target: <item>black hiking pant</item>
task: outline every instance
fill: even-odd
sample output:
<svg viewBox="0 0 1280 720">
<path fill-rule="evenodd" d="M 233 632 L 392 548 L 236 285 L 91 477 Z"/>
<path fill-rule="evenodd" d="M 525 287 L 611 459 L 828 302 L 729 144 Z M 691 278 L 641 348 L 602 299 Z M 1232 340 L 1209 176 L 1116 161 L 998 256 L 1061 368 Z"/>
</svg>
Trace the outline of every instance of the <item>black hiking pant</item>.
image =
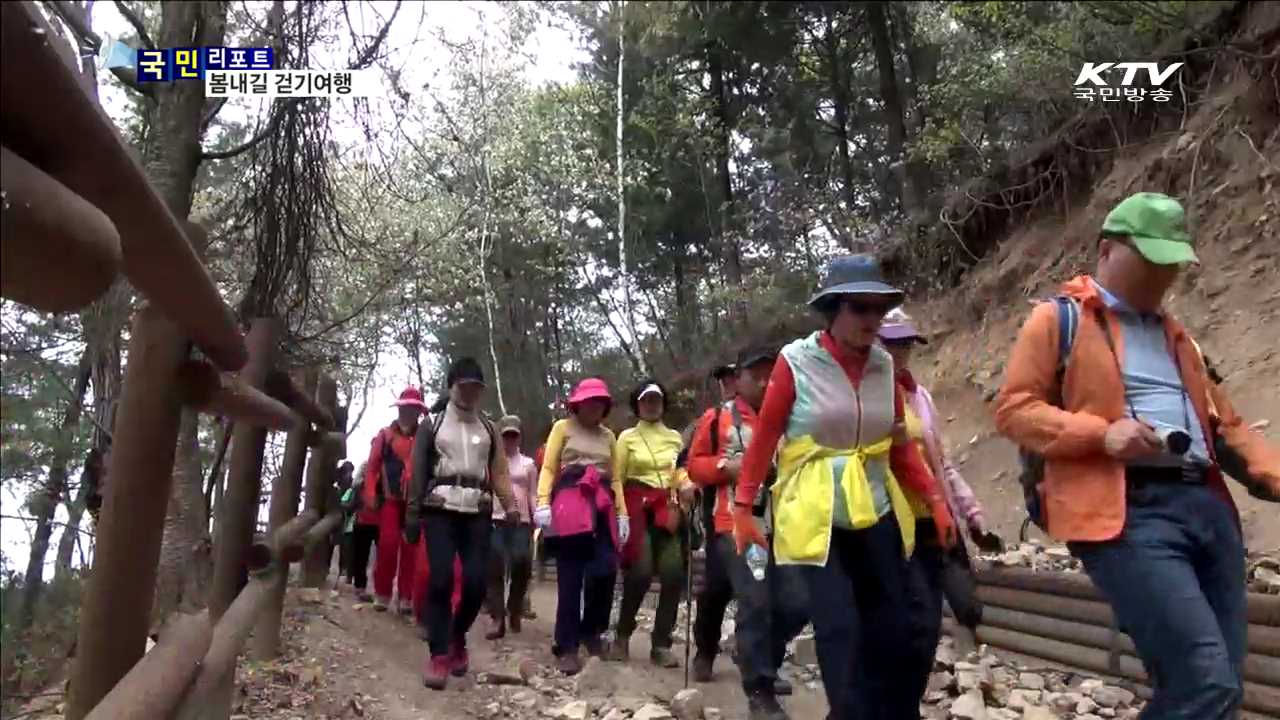
<svg viewBox="0 0 1280 720">
<path fill-rule="evenodd" d="M 427 509 L 423 526 L 430 572 L 426 611 L 429 649 L 432 656 L 448 655 L 451 644 L 465 645 L 466 634 L 478 615 L 485 599 L 487 567 L 490 549 L 491 519 L 487 513 L 466 513 L 435 509 Z M 461 559 L 463 585 L 460 602 L 456 616 L 452 608 L 455 556 Z"/>
<path fill-rule="evenodd" d="M 357 522 L 354 526 L 351 536 L 351 543 L 350 572 L 353 586 L 359 591 L 364 591 L 368 583 L 368 567 L 372 548 L 377 539 L 379 532 L 379 527 L 375 525 L 362 524 Z"/>
</svg>

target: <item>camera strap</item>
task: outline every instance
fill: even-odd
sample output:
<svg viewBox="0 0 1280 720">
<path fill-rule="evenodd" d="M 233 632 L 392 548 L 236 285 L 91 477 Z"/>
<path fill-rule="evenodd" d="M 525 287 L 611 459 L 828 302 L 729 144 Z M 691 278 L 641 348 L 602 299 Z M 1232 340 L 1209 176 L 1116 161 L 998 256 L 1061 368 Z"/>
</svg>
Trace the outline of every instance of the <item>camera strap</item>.
<svg viewBox="0 0 1280 720">
<path fill-rule="evenodd" d="M 1110 324 L 1105 310 L 1100 309 L 1095 313 L 1123 384 L 1124 373 L 1121 361 L 1111 333 Z M 1170 352 L 1179 379 L 1181 398 L 1181 402 L 1184 418 L 1184 430 L 1191 434 L 1192 429 L 1189 409 L 1190 399 L 1182 380 L 1182 372 L 1180 360 L 1176 352 Z M 1126 391 L 1125 398 L 1131 417 L 1140 422 L 1131 400 Z"/>
</svg>

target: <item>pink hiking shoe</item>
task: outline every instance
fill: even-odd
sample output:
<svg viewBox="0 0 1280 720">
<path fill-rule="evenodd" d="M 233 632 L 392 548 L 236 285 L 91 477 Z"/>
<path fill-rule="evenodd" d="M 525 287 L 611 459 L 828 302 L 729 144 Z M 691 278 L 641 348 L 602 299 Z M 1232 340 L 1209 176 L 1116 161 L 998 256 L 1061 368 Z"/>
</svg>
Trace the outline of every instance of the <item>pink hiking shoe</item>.
<svg viewBox="0 0 1280 720">
<path fill-rule="evenodd" d="M 449 656 L 431 656 L 427 662 L 424 672 L 424 684 L 427 688 L 439 691 L 446 689 L 451 664 Z"/>
</svg>

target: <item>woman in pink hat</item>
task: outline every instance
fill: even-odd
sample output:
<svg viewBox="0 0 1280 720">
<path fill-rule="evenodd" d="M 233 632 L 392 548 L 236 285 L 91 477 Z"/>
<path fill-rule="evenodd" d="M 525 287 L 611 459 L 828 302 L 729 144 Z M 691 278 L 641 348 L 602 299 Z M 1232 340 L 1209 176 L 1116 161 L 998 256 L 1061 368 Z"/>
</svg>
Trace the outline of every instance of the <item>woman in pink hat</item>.
<svg viewBox="0 0 1280 720">
<path fill-rule="evenodd" d="M 571 416 L 555 423 L 548 438 L 538 484 L 534 522 L 548 534 L 548 546 L 557 556 L 558 601 L 553 649 L 561 671 L 570 676 L 583 669 L 578 647 L 585 645 L 588 653 L 599 656 L 604 650 L 601 636 L 608 626 L 617 566 L 618 548 L 626 542 L 629 527 L 620 479 L 611 476 L 615 446 L 614 433 L 602 423 L 614 404 L 607 386 L 601 379 L 589 378 L 579 383 L 567 400 Z"/>
<path fill-rule="evenodd" d="M 372 441 L 362 490 L 364 507 L 376 509 L 379 528 L 374 570 L 375 609 L 385 611 L 391 605 L 393 589 L 398 590 L 398 611 L 408 616 L 412 611 L 411 603 L 416 560 L 411 548 L 405 546 L 402 537 L 406 503 L 411 467 L 411 454 L 420 416 L 427 408 L 420 389 L 407 386 L 393 405 L 398 408 L 398 416 L 393 423 L 379 431 Z"/>
</svg>

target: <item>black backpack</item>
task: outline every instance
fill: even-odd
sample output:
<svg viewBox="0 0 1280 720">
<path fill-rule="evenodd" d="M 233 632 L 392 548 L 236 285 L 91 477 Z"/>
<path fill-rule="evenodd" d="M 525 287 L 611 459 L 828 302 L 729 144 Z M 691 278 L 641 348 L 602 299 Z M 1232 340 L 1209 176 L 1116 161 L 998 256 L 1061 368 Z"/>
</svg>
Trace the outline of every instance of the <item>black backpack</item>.
<svg viewBox="0 0 1280 720">
<path fill-rule="evenodd" d="M 1075 336 L 1079 323 L 1080 308 L 1076 301 L 1064 296 L 1057 296 L 1052 299 L 1056 307 L 1058 326 L 1058 360 L 1056 365 L 1054 390 L 1049 402 L 1059 408 L 1063 407 L 1063 380 L 1067 363 L 1071 353 Z M 1047 522 L 1044 513 L 1043 500 L 1040 486 L 1044 478 L 1045 458 L 1040 454 L 1024 448 L 1019 448 L 1021 466 L 1019 478 L 1022 487 L 1028 520 L 1043 530 L 1047 530 Z"/>
<path fill-rule="evenodd" d="M 382 439 L 381 464 L 386 489 L 395 498 L 402 498 L 404 493 L 402 485 L 405 466 L 403 461 L 395 452 L 387 428 L 384 428 Z M 376 490 L 377 495 L 382 495 L 384 491 L 384 485 L 379 483 Z"/>
</svg>

